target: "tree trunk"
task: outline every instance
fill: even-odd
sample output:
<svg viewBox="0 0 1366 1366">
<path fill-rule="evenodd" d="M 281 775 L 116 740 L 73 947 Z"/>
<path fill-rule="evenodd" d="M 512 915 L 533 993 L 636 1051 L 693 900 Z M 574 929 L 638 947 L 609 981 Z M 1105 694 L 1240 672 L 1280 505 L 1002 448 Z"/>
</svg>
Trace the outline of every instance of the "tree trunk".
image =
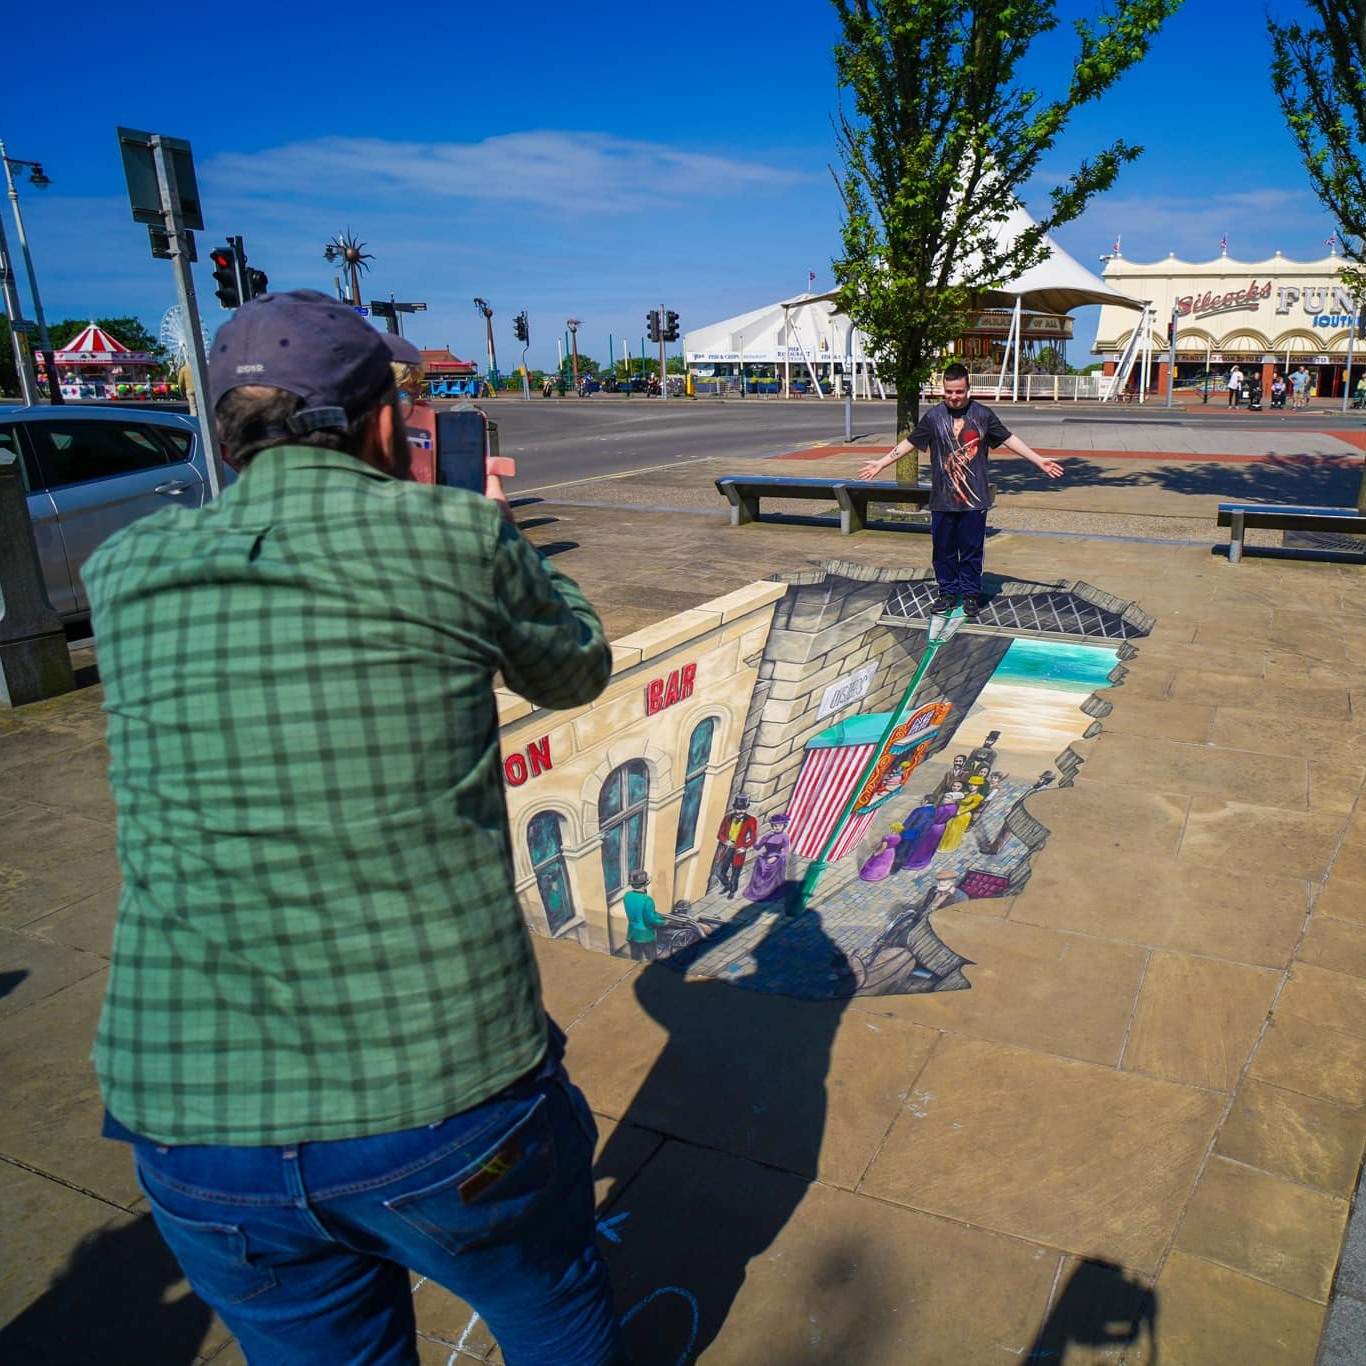
<svg viewBox="0 0 1366 1366">
<path fill-rule="evenodd" d="M 920 414 L 920 377 L 916 374 L 901 371 L 896 374 L 897 404 L 896 437 L 898 441 L 907 439 L 918 423 Z M 895 467 L 896 483 L 915 486 L 919 481 L 919 453 L 914 450 L 897 460 Z"/>
</svg>

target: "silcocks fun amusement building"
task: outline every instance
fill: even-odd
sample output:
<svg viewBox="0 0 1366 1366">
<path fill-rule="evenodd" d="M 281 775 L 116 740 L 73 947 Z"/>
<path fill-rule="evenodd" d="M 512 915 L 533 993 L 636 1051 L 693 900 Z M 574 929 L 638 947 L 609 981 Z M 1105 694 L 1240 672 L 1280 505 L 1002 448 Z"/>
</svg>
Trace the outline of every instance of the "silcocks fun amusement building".
<svg viewBox="0 0 1366 1366">
<path fill-rule="evenodd" d="M 1341 397 L 1349 352 L 1354 373 L 1366 366 L 1366 348 L 1352 340 L 1353 324 L 1362 308 L 1340 276 L 1345 260 L 1334 253 L 1313 261 L 1294 261 L 1277 254 L 1268 260 L 1242 263 L 1224 254 L 1210 262 L 1192 263 L 1172 257 L 1150 264 L 1129 261 L 1117 252 L 1106 259 L 1105 282 L 1135 301 L 1149 303 L 1152 391 L 1165 394 L 1172 326 L 1176 341 L 1176 386 L 1223 388 L 1235 363 L 1248 378 L 1259 377 L 1265 393 L 1276 371 L 1284 375 L 1304 366 L 1310 374 L 1309 394 L 1323 398 Z M 1107 306 L 1101 308 L 1094 351 L 1104 357 L 1106 373 L 1114 373 L 1142 320 L 1134 313 Z"/>
</svg>

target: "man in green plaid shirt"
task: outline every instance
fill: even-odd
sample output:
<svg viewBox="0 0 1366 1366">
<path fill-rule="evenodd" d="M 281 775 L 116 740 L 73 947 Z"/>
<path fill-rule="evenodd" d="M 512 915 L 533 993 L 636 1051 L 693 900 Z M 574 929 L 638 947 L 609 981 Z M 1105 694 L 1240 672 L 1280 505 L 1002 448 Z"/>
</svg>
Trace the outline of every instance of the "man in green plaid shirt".
<svg viewBox="0 0 1366 1366">
<path fill-rule="evenodd" d="M 408 441 L 389 362 L 421 359 L 408 342 L 381 334 L 326 295 L 300 291 L 250 302 L 217 334 L 209 380 L 224 443 L 242 478 L 205 509 L 166 509 L 111 537 L 84 569 L 104 680 L 123 890 L 95 1059 L 114 1136 L 130 1140 L 155 1220 L 198 1293 L 224 1317 L 253 1362 L 417 1361 L 408 1267 L 462 1295 L 488 1321 L 510 1364 L 617 1362 L 622 1351 L 605 1267 L 594 1243 L 591 1113 L 560 1065 L 564 1040 L 542 1011 L 537 970 L 513 886 L 493 676 L 542 707 L 583 706 L 605 687 L 612 661 L 599 619 L 581 592 L 476 493 L 408 482 Z"/>
</svg>

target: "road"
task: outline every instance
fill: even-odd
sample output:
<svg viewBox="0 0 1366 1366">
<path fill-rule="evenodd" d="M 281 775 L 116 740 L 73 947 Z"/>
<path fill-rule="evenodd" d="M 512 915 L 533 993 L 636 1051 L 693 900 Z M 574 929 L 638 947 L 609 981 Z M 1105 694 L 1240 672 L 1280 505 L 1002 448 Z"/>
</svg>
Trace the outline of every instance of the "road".
<svg viewBox="0 0 1366 1366">
<path fill-rule="evenodd" d="M 785 453 L 819 442 L 844 442 L 844 404 L 838 400 L 694 402 L 687 399 L 597 398 L 582 399 L 498 399 L 479 403 L 498 427 L 501 452 L 518 460 L 517 489 L 519 495 L 566 482 L 715 457 L 758 457 Z M 854 404 L 854 440 L 891 430 L 895 424 L 894 401 Z"/>
<path fill-rule="evenodd" d="M 568 482 L 680 464 L 712 457 L 761 457 L 781 454 L 818 443 L 844 444 L 844 405 L 841 399 L 782 401 L 748 398 L 723 402 L 595 397 L 583 399 L 502 398 L 480 402 L 498 428 L 502 453 L 518 459 L 517 494 L 540 492 Z M 1194 413 L 1156 403 L 1119 410 L 1051 404 L 1013 410 L 1003 404 L 1002 419 L 1027 440 L 1064 445 L 1060 431 L 1074 423 L 1091 427 L 1174 427 L 1270 433 L 1361 426 L 1364 414 L 1319 410 L 1310 414 L 1252 413 L 1213 408 Z M 853 417 L 854 442 L 877 435 L 888 439 L 895 428 L 895 400 L 855 403 Z"/>
</svg>

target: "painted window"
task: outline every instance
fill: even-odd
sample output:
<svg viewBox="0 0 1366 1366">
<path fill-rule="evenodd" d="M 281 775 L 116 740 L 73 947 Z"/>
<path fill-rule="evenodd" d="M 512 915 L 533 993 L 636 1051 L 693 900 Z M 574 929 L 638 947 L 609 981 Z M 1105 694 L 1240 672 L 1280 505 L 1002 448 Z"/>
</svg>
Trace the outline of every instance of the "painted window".
<svg viewBox="0 0 1366 1366">
<path fill-rule="evenodd" d="M 642 760 L 631 760 L 613 770 L 606 780 L 599 798 L 598 808 L 605 887 L 609 900 L 619 897 L 627 887 L 630 871 L 645 867 L 646 830 L 649 789 L 648 765 Z"/>
<path fill-rule="evenodd" d="M 556 934 L 576 917 L 563 851 L 562 835 L 563 817 L 557 813 L 547 811 L 536 814 L 529 823 L 527 833 L 528 850 L 550 932 Z"/>
<path fill-rule="evenodd" d="M 693 848 L 696 841 L 696 832 L 706 778 L 706 768 L 711 756 L 715 726 L 714 718 L 707 718 L 698 723 L 690 736 L 685 781 L 679 815 L 675 849 L 676 857 Z"/>
</svg>

